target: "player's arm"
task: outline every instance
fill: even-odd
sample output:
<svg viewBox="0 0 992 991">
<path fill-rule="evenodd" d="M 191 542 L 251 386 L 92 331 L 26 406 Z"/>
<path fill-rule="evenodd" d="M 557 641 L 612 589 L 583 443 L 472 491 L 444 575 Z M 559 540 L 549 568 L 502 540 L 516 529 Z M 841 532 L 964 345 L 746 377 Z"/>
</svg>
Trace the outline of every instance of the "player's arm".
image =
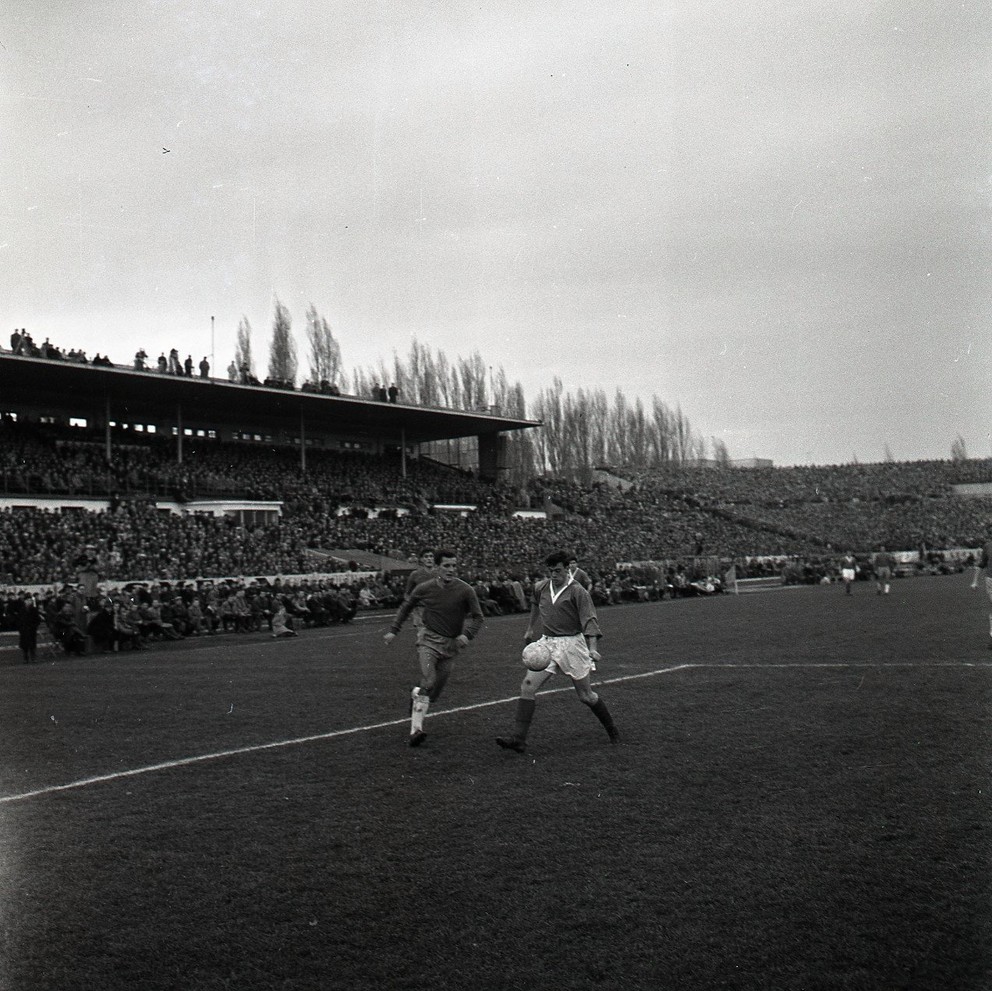
<svg viewBox="0 0 992 991">
<path fill-rule="evenodd" d="M 403 624 L 416 604 L 421 603 L 419 598 L 415 593 L 406 597 L 402 602 L 394 618 L 389 630 L 383 637 L 384 641 L 387 645 L 391 643 L 400 630 Z"/>
<path fill-rule="evenodd" d="M 588 648 L 594 660 L 601 660 L 598 650 L 598 644 L 602 636 L 595 607 L 588 592 L 583 587 L 579 586 L 575 594 L 575 600 L 578 611 L 583 633 Z"/>
<path fill-rule="evenodd" d="M 457 639 L 465 646 L 478 634 L 484 623 L 484 616 L 475 589 L 466 584 L 466 593 L 465 597 L 467 616 L 462 633 Z"/>
<path fill-rule="evenodd" d="M 538 581 L 534 587 L 532 597 L 532 604 L 527 629 L 524 635 L 525 642 L 531 642 L 540 638 L 540 633 L 535 633 L 535 630 L 542 630 L 543 626 L 540 619 L 540 601 L 546 581 Z"/>
</svg>

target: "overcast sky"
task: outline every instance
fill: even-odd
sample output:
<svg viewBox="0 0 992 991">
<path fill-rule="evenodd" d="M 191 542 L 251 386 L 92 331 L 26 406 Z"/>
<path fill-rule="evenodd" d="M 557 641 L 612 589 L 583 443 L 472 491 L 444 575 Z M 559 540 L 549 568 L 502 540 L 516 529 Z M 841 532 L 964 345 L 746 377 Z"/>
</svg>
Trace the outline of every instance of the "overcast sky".
<svg viewBox="0 0 992 991">
<path fill-rule="evenodd" d="M 4 340 L 15 327 L 125 363 L 139 346 L 231 361 L 239 319 L 249 318 L 260 371 L 264 376 L 275 296 L 290 309 L 305 375 L 304 314 L 310 302 L 330 321 L 349 370 L 407 351 L 413 338 L 452 357 L 477 352 L 533 396 L 557 374 L 568 390 L 597 388 L 681 407 L 699 434 L 724 440 L 732 457 L 769 457 L 779 464 L 844 462 L 947 457 L 958 434 L 972 456 L 990 456 L 990 265 L 992 10 L 987 2 L 691 0 L 548 3 L 123 0 L 74 4 L 34 0 L 0 10 L 0 311 Z"/>
</svg>

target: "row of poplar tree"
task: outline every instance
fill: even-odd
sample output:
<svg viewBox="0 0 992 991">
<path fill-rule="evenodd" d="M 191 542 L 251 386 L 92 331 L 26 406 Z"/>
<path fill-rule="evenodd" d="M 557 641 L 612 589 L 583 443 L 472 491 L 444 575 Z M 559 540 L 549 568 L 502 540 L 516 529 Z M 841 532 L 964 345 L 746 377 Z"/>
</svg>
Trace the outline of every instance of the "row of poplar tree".
<svg viewBox="0 0 992 991">
<path fill-rule="evenodd" d="M 487 411 L 511 418 L 539 420 L 544 424 L 541 430 L 510 431 L 507 435 L 507 480 L 517 485 L 541 473 L 588 482 L 594 469 L 612 465 L 638 469 L 694 463 L 707 457 L 707 445 L 678 407 L 672 408 L 655 395 L 647 407 L 640 398 L 630 400 L 618 389 L 611 399 L 600 389 L 567 391 L 557 377 L 528 404 L 520 382 L 511 383 L 501 365 L 495 372 L 478 353 L 451 358 L 414 340 L 406 357 L 395 353 L 390 364 L 380 358 L 375 366 L 345 371 L 340 346 L 327 320 L 311 304 L 306 313 L 306 342 L 310 384 L 318 389 L 322 383 L 336 386 L 342 394 L 376 399 L 375 386 L 397 386 L 402 403 L 474 411 Z M 268 378 L 296 385 L 300 368 L 290 312 L 276 299 L 268 366 Z M 237 329 L 235 364 L 255 375 L 251 325 L 245 316 Z M 724 443 L 714 438 L 709 456 L 720 465 L 730 461 Z M 473 451 L 463 444 L 454 460 L 471 463 Z"/>
</svg>

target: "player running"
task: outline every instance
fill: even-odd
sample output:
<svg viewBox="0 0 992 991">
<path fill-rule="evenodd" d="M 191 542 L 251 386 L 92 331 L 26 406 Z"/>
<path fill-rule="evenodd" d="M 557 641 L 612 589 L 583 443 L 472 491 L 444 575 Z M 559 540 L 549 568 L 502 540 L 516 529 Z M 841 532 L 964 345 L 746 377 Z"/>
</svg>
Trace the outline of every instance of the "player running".
<svg viewBox="0 0 992 991">
<path fill-rule="evenodd" d="M 619 733 L 603 699 L 592 689 L 590 676 L 600 656 L 596 648 L 601 634 L 595 607 L 588 592 L 568 572 L 569 556 L 563 552 L 554 552 L 544 560 L 550 575 L 535 585 L 533 606 L 525 638 L 527 642 L 539 640 L 549 648 L 551 660 L 545 669 L 537 671 L 528 671 L 523 680 L 517 705 L 514 729 L 512 736 L 495 738 L 499 747 L 521 753 L 525 752 L 525 743 L 535 708 L 537 691 L 558 671 L 571 677 L 580 701 L 590 708 L 605 728 L 612 744 L 619 743 Z M 542 627 L 540 637 L 535 631 L 539 621 Z"/>
<path fill-rule="evenodd" d="M 421 675 L 420 684 L 412 689 L 411 727 L 409 745 L 413 747 L 420 746 L 426 738 L 423 724 L 430 704 L 438 699 L 452 671 L 454 659 L 480 631 L 485 620 L 474 589 L 457 577 L 457 556 L 453 550 L 441 549 L 433 553 L 438 572 L 437 576 L 417 585 L 403 601 L 384 639 L 387 645 L 391 644 L 407 617 L 416 609 L 421 609 L 421 624 L 417 632 L 417 649 Z"/>
</svg>

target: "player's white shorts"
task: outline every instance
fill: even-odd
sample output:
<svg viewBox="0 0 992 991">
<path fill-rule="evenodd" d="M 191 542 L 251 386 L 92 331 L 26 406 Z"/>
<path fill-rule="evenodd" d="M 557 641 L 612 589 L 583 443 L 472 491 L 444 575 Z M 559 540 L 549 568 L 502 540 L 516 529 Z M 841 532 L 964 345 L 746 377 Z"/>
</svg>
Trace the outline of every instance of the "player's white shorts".
<svg viewBox="0 0 992 991">
<path fill-rule="evenodd" d="M 552 660 L 545 670 L 554 673 L 556 669 L 576 680 L 580 680 L 596 669 L 585 638 L 581 633 L 571 636 L 551 637 L 545 636 L 540 639 L 550 648 Z"/>
<path fill-rule="evenodd" d="M 855 570 L 846 568 L 841 570 L 841 576 L 843 581 L 848 581 L 852 582 L 855 580 L 856 574 Z"/>
<path fill-rule="evenodd" d="M 985 577 L 985 586 L 987 594 L 992 603 L 992 577 Z"/>
</svg>

